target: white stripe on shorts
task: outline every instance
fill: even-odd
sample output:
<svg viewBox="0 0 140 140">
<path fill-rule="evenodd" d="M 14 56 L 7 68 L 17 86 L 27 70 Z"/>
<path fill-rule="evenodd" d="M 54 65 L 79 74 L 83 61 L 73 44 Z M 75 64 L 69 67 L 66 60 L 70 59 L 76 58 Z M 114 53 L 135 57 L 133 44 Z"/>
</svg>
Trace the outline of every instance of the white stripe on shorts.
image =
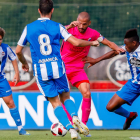
<svg viewBox="0 0 140 140">
<path fill-rule="evenodd" d="M 59 71 L 57 62 L 51 62 L 53 74 L 53 78 L 55 79 L 59 78 Z"/>
<path fill-rule="evenodd" d="M 42 79 L 43 81 L 48 80 L 48 78 L 47 69 L 45 64 L 40 64 L 40 68 Z"/>
<path fill-rule="evenodd" d="M 45 96 L 45 94 L 39 82 L 37 72 L 36 64 L 34 64 L 35 75 L 38 87 L 41 93 Z"/>
<path fill-rule="evenodd" d="M 63 73 L 64 75 L 65 71 L 64 62 L 62 60 L 62 63 Z"/>
<path fill-rule="evenodd" d="M 70 89 L 69 82 L 68 81 L 66 73 L 65 72 L 65 76 L 68 84 L 69 91 Z"/>
</svg>

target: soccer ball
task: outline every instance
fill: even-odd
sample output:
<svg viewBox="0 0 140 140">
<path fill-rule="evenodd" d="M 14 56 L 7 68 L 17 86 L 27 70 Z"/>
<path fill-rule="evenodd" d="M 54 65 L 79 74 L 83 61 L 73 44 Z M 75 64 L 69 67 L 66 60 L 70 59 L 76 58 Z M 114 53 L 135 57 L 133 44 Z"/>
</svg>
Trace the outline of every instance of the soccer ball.
<svg viewBox="0 0 140 140">
<path fill-rule="evenodd" d="M 60 123 L 53 123 L 51 126 L 51 131 L 54 136 L 65 136 L 67 132 L 67 131 L 64 126 Z"/>
</svg>

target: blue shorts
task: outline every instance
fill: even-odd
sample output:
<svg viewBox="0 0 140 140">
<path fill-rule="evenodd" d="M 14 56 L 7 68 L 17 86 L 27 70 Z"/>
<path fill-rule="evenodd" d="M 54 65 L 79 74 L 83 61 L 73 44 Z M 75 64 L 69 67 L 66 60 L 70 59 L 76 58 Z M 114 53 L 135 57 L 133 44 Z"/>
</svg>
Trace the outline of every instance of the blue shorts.
<svg viewBox="0 0 140 140">
<path fill-rule="evenodd" d="M 12 91 L 10 86 L 6 78 L 2 78 L 1 80 L 0 78 L 0 98 L 3 97 L 4 97 L 8 96 L 12 94 Z"/>
<path fill-rule="evenodd" d="M 138 84 L 132 83 L 132 82 L 130 79 L 121 89 L 116 92 L 117 95 L 124 100 L 127 101 L 127 102 L 130 106 L 136 98 L 140 95 L 140 85 Z"/>
<path fill-rule="evenodd" d="M 63 93 L 64 92 L 69 92 L 69 84 L 65 73 L 63 76 L 57 79 L 53 79 L 45 81 L 43 81 L 39 78 L 36 77 L 37 84 L 41 93 L 46 97 L 51 97 L 49 98 L 53 97 L 58 96 L 58 95 Z"/>
</svg>

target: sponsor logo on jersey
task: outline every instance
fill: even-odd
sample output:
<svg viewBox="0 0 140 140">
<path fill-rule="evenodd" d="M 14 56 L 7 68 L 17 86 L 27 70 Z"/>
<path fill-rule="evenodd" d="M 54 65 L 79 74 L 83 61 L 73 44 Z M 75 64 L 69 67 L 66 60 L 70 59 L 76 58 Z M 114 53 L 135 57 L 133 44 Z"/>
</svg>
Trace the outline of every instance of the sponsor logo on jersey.
<svg viewBox="0 0 140 140">
<path fill-rule="evenodd" d="M 11 90 L 12 89 L 8 90 L 5 92 L 10 92 Z"/>
<path fill-rule="evenodd" d="M 19 122 L 20 122 L 20 119 L 16 120 Z"/>
<path fill-rule="evenodd" d="M 134 57 L 129 60 L 132 65 L 138 67 L 140 67 L 140 60 L 138 59 L 136 58 L 138 57 Z"/>
<path fill-rule="evenodd" d="M 47 20 L 41 20 L 41 22 L 45 22 Z"/>
<path fill-rule="evenodd" d="M 57 57 L 51 57 L 53 58 L 40 59 L 39 59 L 38 63 L 43 63 L 47 62 L 58 61 Z"/>
</svg>

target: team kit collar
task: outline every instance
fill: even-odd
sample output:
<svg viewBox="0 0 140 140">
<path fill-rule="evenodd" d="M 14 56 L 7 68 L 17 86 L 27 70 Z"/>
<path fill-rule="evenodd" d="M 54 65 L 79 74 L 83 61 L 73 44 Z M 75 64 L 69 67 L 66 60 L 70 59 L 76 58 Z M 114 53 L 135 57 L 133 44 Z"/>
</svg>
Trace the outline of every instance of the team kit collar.
<svg viewBox="0 0 140 140">
<path fill-rule="evenodd" d="M 140 51 L 140 44 L 138 47 L 134 52 L 136 52 Z"/>
<path fill-rule="evenodd" d="M 50 19 L 45 17 L 43 18 L 38 18 L 38 20 L 50 20 Z"/>
</svg>

